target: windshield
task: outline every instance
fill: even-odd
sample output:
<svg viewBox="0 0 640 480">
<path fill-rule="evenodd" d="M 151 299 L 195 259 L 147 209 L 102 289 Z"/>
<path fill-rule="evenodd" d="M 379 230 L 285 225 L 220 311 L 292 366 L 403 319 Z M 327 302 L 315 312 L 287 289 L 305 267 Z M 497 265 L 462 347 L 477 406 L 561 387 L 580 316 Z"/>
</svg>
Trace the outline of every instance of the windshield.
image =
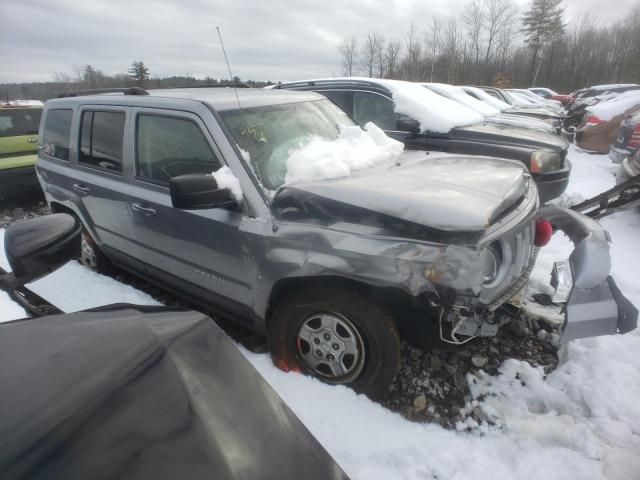
<svg viewBox="0 0 640 480">
<path fill-rule="evenodd" d="M 356 125 L 347 115 L 330 101 L 323 100 L 231 110 L 219 112 L 229 128 L 243 156 L 266 189 L 275 190 L 284 183 L 287 167 L 287 160 L 291 151 L 298 149 L 313 139 L 318 137 L 328 140 L 338 139 L 341 127 Z"/>
</svg>

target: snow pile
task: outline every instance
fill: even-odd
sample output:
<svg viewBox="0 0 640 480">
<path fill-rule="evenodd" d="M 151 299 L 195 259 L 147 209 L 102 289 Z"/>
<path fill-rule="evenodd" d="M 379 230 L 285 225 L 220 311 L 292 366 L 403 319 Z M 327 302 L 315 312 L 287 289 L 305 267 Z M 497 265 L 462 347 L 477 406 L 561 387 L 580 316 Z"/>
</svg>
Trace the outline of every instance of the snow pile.
<svg viewBox="0 0 640 480">
<path fill-rule="evenodd" d="M 500 113 L 499 109 L 494 107 L 471 96 L 462 89 L 462 88 L 450 85 L 438 83 L 422 83 L 423 86 L 443 96 L 459 103 L 471 109 L 485 117 L 491 117 Z"/>
<path fill-rule="evenodd" d="M 640 109 L 640 90 L 633 90 L 631 91 L 625 92 L 605 101 L 600 102 L 595 105 L 587 107 L 586 110 L 604 121 L 608 121 L 615 117 L 624 113 L 628 110 L 635 107 Z"/>
<path fill-rule="evenodd" d="M 391 163 L 405 150 L 402 143 L 392 139 L 373 123 L 369 122 L 365 125 L 364 130 L 357 126 L 342 127 L 339 137 L 334 140 L 329 140 L 319 137 L 314 137 L 303 146 L 290 152 L 287 162 L 287 170 L 284 183 L 288 184 L 298 181 L 308 181 L 337 178 L 348 176 L 354 171 L 370 167 L 385 162 Z"/>
<path fill-rule="evenodd" d="M 241 203 L 243 198 L 242 190 L 239 181 L 228 166 L 224 166 L 211 174 L 215 179 L 217 184 L 220 189 L 228 189 L 236 202 Z"/>
<path fill-rule="evenodd" d="M 129 286 L 121 283 L 112 278 L 97 273 L 85 267 L 76 261 L 72 261 L 55 272 L 27 285 L 30 289 L 65 312 L 72 312 L 115 303 L 128 303 L 140 305 L 160 305 L 152 297 Z M 23 318 L 27 316 L 23 309 L 9 298 L 6 293 L 0 291 L 0 322 Z M 4 252 L 4 229 L 0 229 L 0 266 L 9 272 L 9 265 Z"/>
<path fill-rule="evenodd" d="M 513 104 L 517 106 L 520 106 L 529 107 L 535 104 L 523 95 L 516 92 L 510 91 L 506 94 L 513 100 Z"/>
<path fill-rule="evenodd" d="M 374 80 L 390 90 L 395 104 L 395 112 L 409 116 L 419 122 L 421 130 L 442 133 L 447 133 L 453 128 L 479 123 L 485 120 L 483 116 L 470 108 L 448 99 L 429 90 L 418 84 L 408 82 L 392 80 Z"/>
<path fill-rule="evenodd" d="M 468 87 L 466 86 L 461 88 L 465 91 L 471 93 L 481 101 L 499 110 L 500 111 L 504 111 L 513 107 L 509 104 L 490 95 L 483 90 L 479 88 L 475 87 Z"/>
</svg>

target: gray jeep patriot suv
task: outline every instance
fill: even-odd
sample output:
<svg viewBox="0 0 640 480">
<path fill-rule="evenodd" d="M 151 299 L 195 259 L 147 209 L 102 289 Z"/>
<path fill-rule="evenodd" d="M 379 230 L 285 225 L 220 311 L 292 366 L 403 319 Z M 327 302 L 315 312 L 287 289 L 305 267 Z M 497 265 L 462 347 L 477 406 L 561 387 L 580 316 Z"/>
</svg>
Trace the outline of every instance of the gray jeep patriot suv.
<svg viewBox="0 0 640 480">
<path fill-rule="evenodd" d="M 386 391 L 398 368 L 400 334 L 413 341 L 430 334 L 458 344 L 477 336 L 494 335 L 507 318 L 500 307 L 524 289 L 548 224 L 541 215 L 568 233 L 577 246 L 569 262 L 571 276 L 557 275 L 568 288 L 565 335 L 570 338 L 628 330 L 634 324 L 633 312 L 610 279 L 609 239 L 599 225 L 585 217 L 553 207 L 539 212 L 536 186 L 520 163 L 501 159 L 423 152 L 400 152 L 391 164 L 375 164 L 332 179 L 285 180 L 290 152 L 314 139 L 332 143 L 346 130 L 363 133 L 333 102 L 314 92 L 216 89 L 132 90 L 103 94 L 79 94 L 46 102 L 41 125 L 37 173 L 52 211 L 73 213 L 84 227 L 83 255 L 85 262 L 101 271 L 113 263 L 205 307 L 236 319 L 267 337 L 274 362 L 283 369 L 307 372 L 331 383 L 345 383 L 373 397 Z"/>
</svg>

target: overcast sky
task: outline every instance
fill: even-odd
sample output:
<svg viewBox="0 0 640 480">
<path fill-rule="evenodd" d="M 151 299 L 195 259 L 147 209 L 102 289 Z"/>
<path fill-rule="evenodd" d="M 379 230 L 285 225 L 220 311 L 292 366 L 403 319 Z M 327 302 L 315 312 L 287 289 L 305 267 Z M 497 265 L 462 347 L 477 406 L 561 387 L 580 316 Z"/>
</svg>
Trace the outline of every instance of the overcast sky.
<svg viewBox="0 0 640 480">
<path fill-rule="evenodd" d="M 228 77 L 215 28 L 220 25 L 234 75 L 245 79 L 268 80 L 289 80 L 341 74 L 337 46 L 345 35 L 359 36 L 373 30 L 399 38 L 412 21 L 420 29 L 427 26 L 431 15 L 459 14 L 467 0 L 125 0 L 0 0 L 0 82 L 51 81 L 55 72 L 73 73 L 73 65 L 90 64 L 108 74 L 125 73 L 132 60 L 144 60 L 152 74 L 161 76 L 190 74 L 196 76 Z M 611 0 L 606 4 L 614 7 L 604 9 L 602 0 L 565 0 L 567 20 L 586 13 L 602 22 L 611 22 L 623 17 L 638 0 Z M 523 10 L 528 0 L 513 0 Z"/>
</svg>

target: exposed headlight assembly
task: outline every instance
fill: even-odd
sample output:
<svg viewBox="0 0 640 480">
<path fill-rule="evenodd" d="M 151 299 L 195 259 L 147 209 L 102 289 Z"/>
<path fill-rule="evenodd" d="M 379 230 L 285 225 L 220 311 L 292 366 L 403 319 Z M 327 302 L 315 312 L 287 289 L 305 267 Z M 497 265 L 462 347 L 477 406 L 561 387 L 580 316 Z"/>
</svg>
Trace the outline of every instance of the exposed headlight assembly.
<svg viewBox="0 0 640 480">
<path fill-rule="evenodd" d="M 495 283 L 499 276 L 504 261 L 502 248 L 499 242 L 493 242 L 481 252 L 483 263 L 483 281 L 486 287 L 487 286 Z"/>
<path fill-rule="evenodd" d="M 535 173 L 548 172 L 560 169 L 562 165 L 561 155 L 557 152 L 541 151 L 532 152 L 530 166 L 530 172 Z"/>
</svg>

